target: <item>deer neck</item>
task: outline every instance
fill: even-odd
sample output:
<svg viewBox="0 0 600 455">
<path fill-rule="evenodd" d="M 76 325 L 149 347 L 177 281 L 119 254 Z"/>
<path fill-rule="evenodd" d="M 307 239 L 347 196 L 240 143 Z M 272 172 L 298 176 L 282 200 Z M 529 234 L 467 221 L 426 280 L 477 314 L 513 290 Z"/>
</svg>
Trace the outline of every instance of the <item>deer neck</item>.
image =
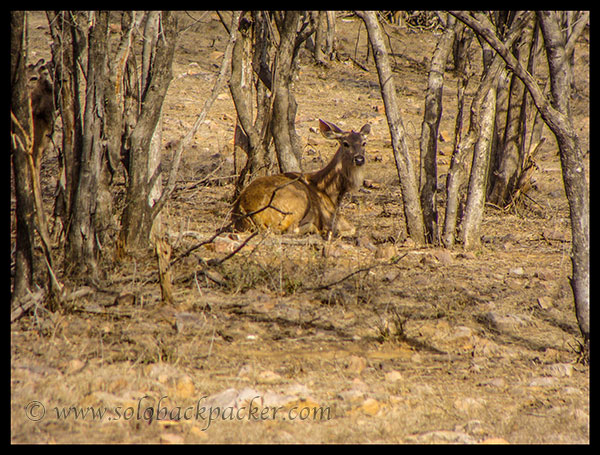
<svg viewBox="0 0 600 455">
<path fill-rule="evenodd" d="M 343 167 L 339 149 L 330 162 L 321 170 L 313 172 L 308 175 L 308 179 L 310 183 L 329 196 L 332 201 L 337 205 L 349 189 L 348 183 L 343 171 Z"/>
</svg>

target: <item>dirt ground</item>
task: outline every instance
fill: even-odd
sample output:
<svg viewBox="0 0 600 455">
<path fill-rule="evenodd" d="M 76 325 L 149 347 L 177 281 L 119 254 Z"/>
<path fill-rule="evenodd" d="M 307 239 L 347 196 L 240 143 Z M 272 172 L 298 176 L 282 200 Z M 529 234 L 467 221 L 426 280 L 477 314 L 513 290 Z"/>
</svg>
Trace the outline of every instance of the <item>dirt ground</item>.
<svg viewBox="0 0 600 455">
<path fill-rule="evenodd" d="M 556 143 L 550 132 L 537 160 L 536 185 L 519 209 L 503 211 L 487 206 L 481 230 L 482 246 L 473 250 L 416 247 L 406 235 L 400 191 L 375 68 L 369 61 L 366 71 L 353 64 L 358 26 L 357 18 L 337 17 L 341 61 L 318 67 L 303 55 L 295 92 L 298 103 L 297 130 L 305 142 L 303 166 L 308 170 L 321 167 L 333 154 L 337 145 L 318 135 L 319 117 L 354 131 L 371 122 L 366 175 L 373 183 L 345 199 L 342 211 L 358 228 L 356 237 L 325 241 L 320 238 L 260 234 L 235 256 L 216 267 L 204 267 L 211 258 L 223 258 L 249 234 L 224 235 L 180 261 L 173 269 L 176 308 L 161 305 L 156 262 L 152 254 L 114 264 L 107 257 L 105 292 L 96 292 L 71 302 L 69 308 L 53 313 L 40 308 L 11 325 L 11 442 L 16 443 L 179 443 L 589 443 L 589 368 L 578 362 L 579 335 L 570 285 L 570 223 Z M 223 89 L 184 157 L 177 189 L 162 218 L 176 257 L 227 223 L 233 186 L 235 110 L 228 90 Z M 183 34 L 176 52 L 173 78 L 164 109 L 164 135 L 166 170 L 178 140 L 191 127 L 213 84 L 228 36 L 215 14 L 208 14 Z M 389 27 L 397 87 L 410 148 L 416 163 L 429 61 L 437 40 L 436 32 Z M 586 151 L 589 143 L 589 41 L 587 31 L 577 44 L 573 119 Z M 456 107 L 456 78 L 447 71 L 438 162 L 441 187 L 449 164 Z M 47 22 L 42 11 L 30 15 L 30 61 L 49 56 Z M 56 151 L 43 159 L 43 189 L 49 211 L 56 180 Z M 364 25 L 355 58 L 362 62 L 366 54 Z M 467 94 L 472 97 L 476 83 L 471 83 Z"/>
</svg>

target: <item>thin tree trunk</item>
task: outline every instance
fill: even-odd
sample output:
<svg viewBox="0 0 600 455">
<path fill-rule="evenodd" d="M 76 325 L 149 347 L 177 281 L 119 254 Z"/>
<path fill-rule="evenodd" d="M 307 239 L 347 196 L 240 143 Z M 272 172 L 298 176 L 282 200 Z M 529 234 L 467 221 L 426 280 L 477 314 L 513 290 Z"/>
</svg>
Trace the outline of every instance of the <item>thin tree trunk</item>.
<svg viewBox="0 0 600 455">
<path fill-rule="evenodd" d="M 236 126 L 236 145 L 245 151 L 247 158 L 238 178 L 234 198 L 238 195 L 245 183 L 246 176 L 254 174 L 260 164 L 260 160 L 264 157 L 263 144 L 260 132 L 254 120 L 252 82 L 253 78 L 252 65 L 252 50 L 251 29 L 252 23 L 246 19 L 242 19 L 239 23 L 239 30 L 238 37 L 233 48 L 231 63 L 231 74 L 229 86 L 236 109 L 238 119 Z M 232 26 L 238 27 L 238 23 Z M 259 34 L 254 36 L 264 36 Z"/>
<path fill-rule="evenodd" d="M 432 58 L 427 93 L 426 91 L 424 116 L 422 124 L 420 143 L 420 194 L 427 239 L 428 243 L 438 243 L 438 216 L 436 203 L 437 183 L 437 145 L 439 133 L 439 125 L 442 113 L 442 99 L 445 69 L 455 36 L 455 28 L 456 20 L 453 16 L 449 16 L 444 33 L 441 35 Z"/>
<path fill-rule="evenodd" d="M 523 100 L 525 92 L 525 86 L 517 76 L 513 75 L 511 79 L 508 102 L 508 108 L 502 143 L 503 147 L 500 153 L 499 167 L 495 174 L 494 184 L 490 194 L 490 202 L 503 207 L 509 201 L 518 179 L 520 169 L 522 145 L 520 141 L 522 137 L 522 116 L 524 105 Z M 515 46 L 515 56 L 523 65 L 528 57 L 533 38 L 531 32 L 524 31 L 522 36 Z"/>
<path fill-rule="evenodd" d="M 160 166 L 151 173 L 149 169 L 151 144 L 159 121 L 163 103 L 172 75 L 172 64 L 176 40 L 177 21 L 170 12 L 161 12 L 161 21 L 160 34 L 156 39 L 156 49 L 145 51 L 155 53 L 148 66 L 148 71 L 142 75 L 142 108 L 135 127 L 130 135 L 131 145 L 129 165 L 129 172 L 130 180 L 126 198 L 126 204 L 123 215 L 119 243 L 119 253 L 130 249 L 134 250 L 148 247 L 151 231 L 154 221 L 162 206 L 157 203 L 153 204 L 150 200 L 152 189 L 156 183 L 160 173 Z M 148 29 L 147 41 L 151 39 L 152 29 Z M 150 61 L 148 55 L 143 61 Z"/>
<path fill-rule="evenodd" d="M 569 42 L 573 43 L 578 38 L 574 33 L 566 39 L 561 28 L 557 12 L 543 11 L 538 14 L 547 52 L 550 71 L 551 90 L 553 98 L 553 106 L 561 115 L 550 126 L 558 139 L 563 177 L 567 198 L 569 202 L 572 234 L 572 272 L 571 285 L 574 295 L 576 314 L 587 351 L 589 351 L 590 324 L 589 303 L 589 288 L 590 284 L 589 269 L 589 188 L 585 171 L 583 152 L 571 121 L 569 100 L 571 95 L 572 72 L 570 54 L 567 50 Z M 550 114 L 552 110 L 542 111 L 542 116 Z"/>
<path fill-rule="evenodd" d="M 494 125 L 496 104 L 496 91 L 494 86 L 488 92 L 481 106 L 482 114 L 480 118 L 479 135 L 474 149 L 465 214 L 462 226 L 461 239 L 465 249 L 470 249 L 479 244 L 479 232 L 484 210 L 489 162 L 490 160 L 490 149 L 492 138 Z"/>
<path fill-rule="evenodd" d="M 373 50 L 375 61 L 377 67 L 381 90 L 392 140 L 392 145 L 404 203 L 404 212 L 406 219 L 409 236 L 418 244 L 425 244 L 425 228 L 419 195 L 418 186 L 415 170 L 408 151 L 404 128 L 397 103 L 395 86 L 387 52 L 380 27 L 374 11 L 356 11 L 357 15 L 363 20 L 367 28 L 369 39 Z"/>
<path fill-rule="evenodd" d="M 463 25 L 462 36 L 454 53 L 455 65 L 455 69 L 458 75 L 457 90 L 457 114 L 455 124 L 453 150 L 451 161 L 446 180 L 446 204 L 442 237 L 442 243 L 447 247 L 451 247 L 455 241 L 455 234 L 456 222 L 458 214 L 459 198 L 459 189 L 464 179 L 466 160 L 464 149 L 461 145 L 462 141 L 462 134 L 465 100 L 465 93 L 469 78 L 467 73 L 468 59 L 468 49 L 473 37 L 472 33 L 467 34 L 467 30 Z"/>
<path fill-rule="evenodd" d="M 58 106 L 62 122 L 62 145 L 59 149 L 59 179 L 54 211 L 55 220 L 60 219 L 61 231 L 67 226 L 79 178 L 83 137 L 82 112 L 80 101 L 80 95 L 81 77 L 78 68 L 78 62 L 86 46 L 85 40 L 78 39 L 79 34 L 76 30 L 76 26 L 68 18 L 69 13 L 64 11 L 57 13 L 48 10 L 47 17 L 53 41 L 51 47 L 55 69 L 54 86 L 57 93 Z M 55 236 L 59 236 L 62 232 L 54 232 Z"/>
<path fill-rule="evenodd" d="M 13 296 L 13 300 L 25 296 L 28 290 L 32 290 L 34 265 L 33 253 L 34 239 L 34 222 L 33 218 L 35 208 L 31 176 L 26 154 L 31 152 L 33 137 L 31 111 L 27 94 L 25 64 L 27 56 L 25 15 L 25 11 L 12 11 L 11 16 L 11 54 L 10 58 L 11 82 L 11 114 L 15 117 L 11 122 L 11 151 L 12 165 L 15 185 L 16 207 L 16 227 L 15 274 Z"/>
<path fill-rule="evenodd" d="M 301 167 L 299 157 L 300 150 L 295 150 L 290 130 L 290 110 L 293 106 L 290 102 L 290 90 L 295 41 L 300 17 L 300 11 L 286 11 L 280 27 L 280 41 L 275 63 L 275 74 L 273 86 L 273 97 L 272 132 L 279 164 L 280 172 L 301 172 Z"/>
</svg>

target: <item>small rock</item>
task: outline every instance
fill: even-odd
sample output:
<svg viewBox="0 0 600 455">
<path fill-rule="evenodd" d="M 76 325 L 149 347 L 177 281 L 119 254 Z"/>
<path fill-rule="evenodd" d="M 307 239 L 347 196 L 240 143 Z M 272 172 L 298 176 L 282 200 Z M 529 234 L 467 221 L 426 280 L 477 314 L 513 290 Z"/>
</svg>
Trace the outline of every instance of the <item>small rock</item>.
<svg viewBox="0 0 600 455">
<path fill-rule="evenodd" d="M 556 382 L 555 378 L 551 377 L 538 377 L 533 379 L 529 382 L 529 386 L 532 387 L 545 387 L 554 386 Z"/>
<path fill-rule="evenodd" d="M 438 430 L 409 436 L 406 438 L 406 442 L 415 443 L 444 443 L 467 444 L 473 444 L 477 442 L 474 438 L 463 432 L 442 430 Z"/>
<path fill-rule="evenodd" d="M 519 316 L 511 314 L 505 315 L 501 315 L 495 312 L 490 311 L 482 315 L 483 320 L 488 323 L 489 326 L 497 330 L 504 331 L 509 330 L 513 330 L 521 326 L 527 325 L 528 322 L 524 316 Z"/>
<path fill-rule="evenodd" d="M 402 374 L 398 371 L 397 370 L 393 370 L 393 371 L 388 372 L 385 374 L 385 378 L 386 382 L 394 382 L 401 381 L 403 378 Z"/>
<path fill-rule="evenodd" d="M 357 408 L 357 410 L 366 414 L 372 416 L 376 415 L 379 411 L 382 408 L 383 404 L 375 399 L 371 398 L 367 398 L 362 404 L 362 405 Z"/>
<path fill-rule="evenodd" d="M 547 366 L 546 369 L 551 376 L 556 377 L 571 377 L 573 373 L 573 365 L 564 363 L 558 363 L 551 365 Z"/>
<path fill-rule="evenodd" d="M 180 312 L 175 314 L 175 327 L 178 333 L 197 333 L 205 328 L 206 322 L 206 318 L 203 314 L 186 312 Z"/>
<path fill-rule="evenodd" d="M 189 376 L 185 375 L 178 379 L 176 386 L 176 393 L 179 397 L 184 398 L 189 398 L 195 395 L 195 388 L 194 384 L 192 380 Z"/>
<path fill-rule="evenodd" d="M 396 247 L 392 244 L 383 244 L 385 245 L 381 245 L 377 246 L 377 248 L 375 252 L 375 258 L 378 259 L 386 260 L 386 261 L 391 259 L 397 254 Z"/>
<path fill-rule="evenodd" d="M 69 374 L 73 374 L 73 373 L 81 371 L 86 365 L 87 363 L 82 361 L 78 359 L 72 359 L 68 364 L 67 370 Z"/>
<path fill-rule="evenodd" d="M 489 437 L 491 438 L 487 438 L 481 441 L 480 444 L 510 444 L 509 442 L 502 438 L 494 437 Z"/>
<path fill-rule="evenodd" d="M 471 420 L 466 423 L 462 425 L 455 425 L 454 431 L 460 432 L 464 432 L 474 436 L 483 436 L 490 433 L 490 428 L 485 424 L 479 420 Z"/>
<path fill-rule="evenodd" d="M 481 399 L 477 399 L 469 397 L 464 398 L 460 398 L 454 401 L 453 405 L 457 410 L 465 412 L 474 412 L 482 410 L 485 406 L 485 402 Z"/>
<path fill-rule="evenodd" d="M 446 265 L 451 264 L 454 260 L 452 255 L 448 250 L 442 249 L 433 253 L 434 257 L 442 264 Z"/>
<path fill-rule="evenodd" d="M 538 298 L 538 305 L 543 309 L 548 309 L 554 307 L 554 303 L 552 299 L 547 296 L 543 296 Z"/>
<path fill-rule="evenodd" d="M 230 388 L 212 395 L 207 398 L 205 402 L 205 406 L 210 407 L 210 406 L 214 407 L 218 406 L 222 408 L 225 407 L 231 407 L 235 405 L 236 399 L 238 396 L 238 390 Z"/>
<path fill-rule="evenodd" d="M 488 381 L 487 384 L 488 385 L 493 387 L 502 388 L 506 386 L 506 382 L 503 378 L 499 377 L 498 378 L 494 378 Z"/>
<path fill-rule="evenodd" d="M 361 374 L 364 369 L 366 368 L 367 362 L 365 358 L 352 355 L 348 360 L 347 369 L 350 373 Z"/>
<path fill-rule="evenodd" d="M 184 442 L 184 438 L 180 435 L 175 434 L 171 433 L 162 433 L 160 437 L 160 443 L 163 444 L 183 444 Z"/>
<path fill-rule="evenodd" d="M 509 270 L 509 274 L 515 276 L 523 276 L 524 274 L 525 273 L 523 268 L 521 267 L 517 267 Z"/>
<path fill-rule="evenodd" d="M 280 375 L 270 370 L 265 370 L 258 374 L 257 379 L 257 381 L 261 383 L 272 384 L 281 382 L 283 379 Z"/>
</svg>

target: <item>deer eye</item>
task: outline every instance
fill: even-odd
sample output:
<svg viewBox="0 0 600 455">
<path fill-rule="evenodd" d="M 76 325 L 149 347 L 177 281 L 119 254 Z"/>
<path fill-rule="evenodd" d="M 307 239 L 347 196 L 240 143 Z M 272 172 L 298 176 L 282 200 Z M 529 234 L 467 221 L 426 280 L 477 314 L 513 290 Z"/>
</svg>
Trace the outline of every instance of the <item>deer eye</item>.
<svg viewBox="0 0 600 455">
<path fill-rule="evenodd" d="M 362 144 L 363 147 L 367 146 L 366 145 L 366 141 L 363 141 Z"/>
<path fill-rule="evenodd" d="M 343 141 L 343 146 L 347 148 L 351 147 L 350 146 L 348 142 L 347 141 Z"/>
</svg>

